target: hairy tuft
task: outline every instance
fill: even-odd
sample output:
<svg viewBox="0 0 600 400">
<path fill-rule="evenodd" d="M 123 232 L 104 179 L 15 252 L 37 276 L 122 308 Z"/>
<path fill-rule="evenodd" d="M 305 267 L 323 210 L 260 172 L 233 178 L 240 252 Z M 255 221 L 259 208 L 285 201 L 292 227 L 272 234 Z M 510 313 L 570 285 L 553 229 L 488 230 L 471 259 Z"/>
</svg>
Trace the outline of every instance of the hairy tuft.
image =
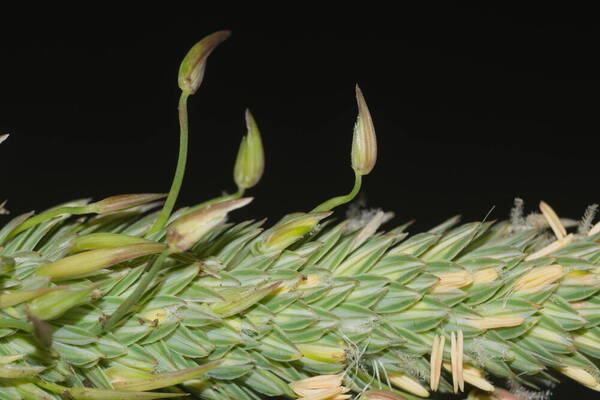
<svg viewBox="0 0 600 400">
<path fill-rule="evenodd" d="M 581 235 L 587 235 L 592 227 L 593 223 L 598 211 L 599 205 L 597 204 L 592 204 L 587 207 L 581 220 L 578 225 L 578 233 Z"/>
<path fill-rule="evenodd" d="M 516 197 L 514 200 L 514 205 L 510 212 L 511 231 L 515 232 L 527 229 L 528 228 L 527 223 L 524 216 L 524 202 L 522 198 Z"/>
<path fill-rule="evenodd" d="M 507 385 L 511 393 L 514 394 L 517 398 L 521 398 L 524 400 L 550 400 L 552 393 L 550 390 L 539 391 L 535 391 L 527 389 L 525 387 L 515 380 L 508 380 Z"/>
</svg>

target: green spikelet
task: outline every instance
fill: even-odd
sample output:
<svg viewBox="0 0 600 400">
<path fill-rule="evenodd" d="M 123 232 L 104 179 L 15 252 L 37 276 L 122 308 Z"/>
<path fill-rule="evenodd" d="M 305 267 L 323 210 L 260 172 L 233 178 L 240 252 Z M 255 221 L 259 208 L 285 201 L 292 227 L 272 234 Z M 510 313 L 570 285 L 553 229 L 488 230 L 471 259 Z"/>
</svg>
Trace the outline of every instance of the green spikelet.
<svg viewBox="0 0 600 400">
<path fill-rule="evenodd" d="M 241 197 L 262 175 L 263 152 L 258 129 L 252 117 L 235 170 L 237 191 L 170 214 L 182 176 L 181 170 L 164 209 L 153 211 L 160 194 L 117 196 L 98 202 L 74 201 L 35 215 L 27 214 L 8 220 L 0 230 L 0 399 L 159 399 L 185 395 L 214 400 L 253 400 L 269 397 L 341 400 L 355 396 L 369 400 L 413 399 L 472 390 L 472 399 L 500 399 L 508 393 L 495 387 L 509 383 L 538 391 L 567 377 L 600 392 L 600 224 L 569 233 L 549 205 L 540 203 L 540 213 L 526 220 L 518 208 L 509 221 L 460 223 L 456 216 L 424 233 L 407 233 L 409 223 L 387 231 L 380 229 L 388 215 L 378 211 L 343 220 L 332 209 L 353 199 L 376 160 L 375 132 L 362 92 L 357 88 L 359 115 L 355 128 L 352 161 L 356 182 L 350 193 L 324 202 L 308 213 L 292 213 L 270 227 L 263 221 L 226 222 L 227 215 L 252 200 Z M 196 46 L 180 77 L 185 96 L 196 92 L 204 72 L 206 57 L 226 35 L 222 33 Z M 184 108 L 180 109 L 182 121 L 187 121 Z"/>
</svg>

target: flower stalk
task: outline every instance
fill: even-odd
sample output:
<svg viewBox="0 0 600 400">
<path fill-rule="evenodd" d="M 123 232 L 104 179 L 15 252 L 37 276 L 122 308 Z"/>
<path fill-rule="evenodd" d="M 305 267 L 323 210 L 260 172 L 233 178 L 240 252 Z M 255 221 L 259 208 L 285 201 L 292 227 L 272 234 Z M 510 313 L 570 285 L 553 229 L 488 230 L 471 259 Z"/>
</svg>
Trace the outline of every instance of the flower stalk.
<svg viewBox="0 0 600 400">
<path fill-rule="evenodd" d="M 188 97 L 196 92 L 201 84 L 204 74 L 207 59 L 211 52 L 223 41 L 230 35 L 230 31 L 220 31 L 207 36 L 191 48 L 186 55 L 180 66 L 178 81 L 181 91 L 178 107 L 179 122 L 180 126 L 179 145 L 179 151 L 177 165 L 175 173 L 167 199 L 157 219 L 146 235 L 146 237 L 163 229 L 167 222 L 171 214 L 180 191 L 184 176 L 187 159 L 188 145 L 188 134 L 189 130 L 187 104 Z"/>
<path fill-rule="evenodd" d="M 353 200 L 359 192 L 362 184 L 362 175 L 368 175 L 372 170 L 376 162 L 377 154 L 377 145 L 375 132 L 371 116 L 362 92 L 357 84 L 356 86 L 356 97 L 358 108 L 358 114 L 354 129 L 351 156 L 352 165 L 355 175 L 355 181 L 351 192 L 346 195 L 335 197 L 324 202 L 313 209 L 312 212 L 317 212 L 328 211 L 336 207 L 349 202 Z"/>
</svg>

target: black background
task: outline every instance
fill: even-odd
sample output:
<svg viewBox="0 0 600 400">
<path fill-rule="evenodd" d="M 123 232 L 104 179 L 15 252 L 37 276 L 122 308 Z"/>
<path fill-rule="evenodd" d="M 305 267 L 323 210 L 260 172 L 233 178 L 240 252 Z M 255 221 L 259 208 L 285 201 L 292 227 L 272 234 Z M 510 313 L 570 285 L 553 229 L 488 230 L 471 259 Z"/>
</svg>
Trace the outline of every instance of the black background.
<svg viewBox="0 0 600 400">
<path fill-rule="evenodd" d="M 35 22 L 25 17 L 11 28 L 4 24 L 0 33 L 0 132 L 12 135 L 0 148 L 2 198 L 9 198 L 8 208 L 15 214 L 82 197 L 101 198 L 112 194 L 168 191 L 177 155 L 177 71 L 180 60 L 196 41 L 215 30 L 230 29 L 234 34 L 210 56 L 203 85 L 190 100 L 190 158 L 179 205 L 189 205 L 216 196 L 223 190 L 233 191 L 232 169 L 240 138 L 245 132 L 243 112 L 249 106 L 261 128 L 267 159 L 265 175 L 257 187 L 248 192 L 256 201 L 236 215 L 240 218 L 268 216 L 272 221 L 290 211 L 306 211 L 328 198 L 349 191 L 354 178 L 349 164 L 352 130 L 356 114 L 354 83 L 359 83 L 369 104 L 378 136 L 379 156 L 377 167 L 363 182 L 368 205 L 396 212 L 396 223 L 416 218 L 416 229 L 425 229 L 459 212 L 468 220 L 482 219 L 494 205 L 490 219 L 506 218 L 515 196 L 521 196 L 532 211 L 543 198 L 562 215 L 579 219 L 587 205 L 599 201 L 598 101 L 598 28 L 591 10 L 488 9 L 430 5 L 419 9 L 389 10 L 372 17 L 356 7 L 350 16 L 317 19 L 311 12 L 291 22 L 296 11 L 288 10 L 284 17 L 259 20 L 249 16 L 187 16 L 183 9 L 178 17 L 126 20 L 80 18 Z M 556 389 L 558 399 L 570 393 L 591 397 L 591 392 L 572 384 Z"/>
</svg>

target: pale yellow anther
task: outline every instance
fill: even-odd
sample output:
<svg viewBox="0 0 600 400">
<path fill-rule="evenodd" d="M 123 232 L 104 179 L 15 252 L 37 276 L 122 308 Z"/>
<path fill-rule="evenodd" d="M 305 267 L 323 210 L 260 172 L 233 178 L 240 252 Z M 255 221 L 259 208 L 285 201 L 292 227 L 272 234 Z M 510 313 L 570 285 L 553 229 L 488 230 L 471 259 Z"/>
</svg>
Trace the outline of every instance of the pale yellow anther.
<svg viewBox="0 0 600 400">
<path fill-rule="evenodd" d="M 591 236 L 596 234 L 600 232 L 600 222 L 597 222 L 590 230 L 588 233 L 588 236 Z"/>
<path fill-rule="evenodd" d="M 546 203 L 542 200 L 539 205 L 540 210 L 544 216 L 555 235 L 559 240 L 563 238 L 567 235 L 566 230 L 555 211 Z"/>
<path fill-rule="evenodd" d="M 389 379 L 392 384 L 403 390 L 421 397 L 429 397 L 429 393 L 427 389 L 414 379 L 410 377 L 403 374 L 393 373 L 389 375 Z"/>
<path fill-rule="evenodd" d="M 435 392 L 435 369 L 434 367 L 436 363 L 437 351 L 439 340 L 439 336 L 435 335 L 433 339 L 432 345 L 432 349 L 430 359 L 430 389 Z"/>
<path fill-rule="evenodd" d="M 472 275 L 472 279 L 474 284 L 488 283 L 496 280 L 499 276 L 497 270 L 494 268 L 486 268 L 475 272 Z"/>
<path fill-rule="evenodd" d="M 349 397 L 338 397 L 349 391 L 349 388 L 342 386 L 343 375 L 320 375 L 316 376 L 293 382 L 289 384 L 291 389 L 304 400 L 342 400 Z"/>
<path fill-rule="evenodd" d="M 524 318 L 516 316 L 509 316 L 505 317 L 488 317 L 468 319 L 467 321 L 470 325 L 474 327 L 482 330 L 499 328 L 506 327 L 511 327 L 518 326 L 524 323 Z"/>
<path fill-rule="evenodd" d="M 295 389 L 296 394 L 303 396 L 298 400 L 332 400 L 336 398 L 340 395 L 349 391 L 349 389 L 342 386 L 326 389 L 307 389 L 296 391 Z"/>
<path fill-rule="evenodd" d="M 452 272 L 435 274 L 440 280 L 432 287 L 432 293 L 441 293 L 460 288 L 468 285 L 472 283 L 473 279 L 471 275 L 466 271 L 460 271 L 456 272 Z"/>
<path fill-rule="evenodd" d="M 464 337 L 462 329 L 459 328 L 457 342 L 458 340 L 458 349 L 457 353 L 458 357 L 457 363 L 458 367 L 458 382 L 461 392 L 464 392 L 464 374 L 463 370 L 464 360 Z"/>
<path fill-rule="evenodd" d="M 600 392 L 600 383 L 596 384 L 598 385 L 592 386 L 586 386 L 589 388 L 596 391 Z"/>
<path fill-rule="evenodd" d="M 349 399 L 353 397 L 351 394 L 339 394 L 331 398 L 331 400 L 344 400 Z"/>
<path fill-rule="evenodd" d="M 576 381 L 584 385 L 592 388 L 598 386 L 599 384 L 598 380 L 591 374 L 582 368 L 578 367 L 570 366 L 566 366 L 558 369 L 558 371 Z"/>
<path fill-rule="evenodd" d="M 430 362 L 430 387 L 432 391 L 437 391 L 439 387 L 440 378 L 441 374 L 441 368 L 443 360 L 443 353 L 445 341 L 445 337 L 443 337 L 436 335 L 433 340 L 432 347 Z"/>
<path fill-rule="evenodd" d="M 373 390 L 369 390 L 362 395 L 361 399 L 368 400 L 405 400 L 405 397 L 402 396 L 387 390 L 375 389 Z"/>
<path fill-rule="evenodd" d="M 450 351 L 451 358 L 451 370 L 452 374 L 453 386 L 454 393 L 458 393 L 458 349 L 456 337 L 455 332 L 451 332 L 451 353 Z"/>
<path fill-rule="evenodd" d="M 490 392 L 494 391 L 494 386 L 483 377 L 483 373 L 478 369 L 470 365 L 463 365 L 463 376 L 465 381 L 478 388 L 485 391 Z M 444 363 L 444 368 L 449 371 L 452 372 L 452 367 L 450 363 Z"/>
<path fill-rule="evenodd" d="M 290 385 L 294 391 L 296 387 L 299 388 L 305 388 L 318 389 L 336 387 L 341 385 L 343 379 L 342 375 L 336 374 L 332 374 L 328 375 L 320 375 L 293 382 Z"/>
<path fill-rule="evenodd" d="M 573 234 L 567 234 L 564 238 L 556 240 L 538 251 L 531 254 L 525 258 L 525 261 L 529 261 L 547 256 L 565 247 L 572 242 L 574 237 Z"/>
<path fill-rule="evenodd" d="M 514 288 L 515 291 L 526 291 L 535 292 L 543 289 L 549 285 L 561 279 L 564 275 L 564 270 L 562 266 L 558 265 L 549 265 L 547 266 L 536 267 L 527 272 L 516 281 Z"/>
</svg>

